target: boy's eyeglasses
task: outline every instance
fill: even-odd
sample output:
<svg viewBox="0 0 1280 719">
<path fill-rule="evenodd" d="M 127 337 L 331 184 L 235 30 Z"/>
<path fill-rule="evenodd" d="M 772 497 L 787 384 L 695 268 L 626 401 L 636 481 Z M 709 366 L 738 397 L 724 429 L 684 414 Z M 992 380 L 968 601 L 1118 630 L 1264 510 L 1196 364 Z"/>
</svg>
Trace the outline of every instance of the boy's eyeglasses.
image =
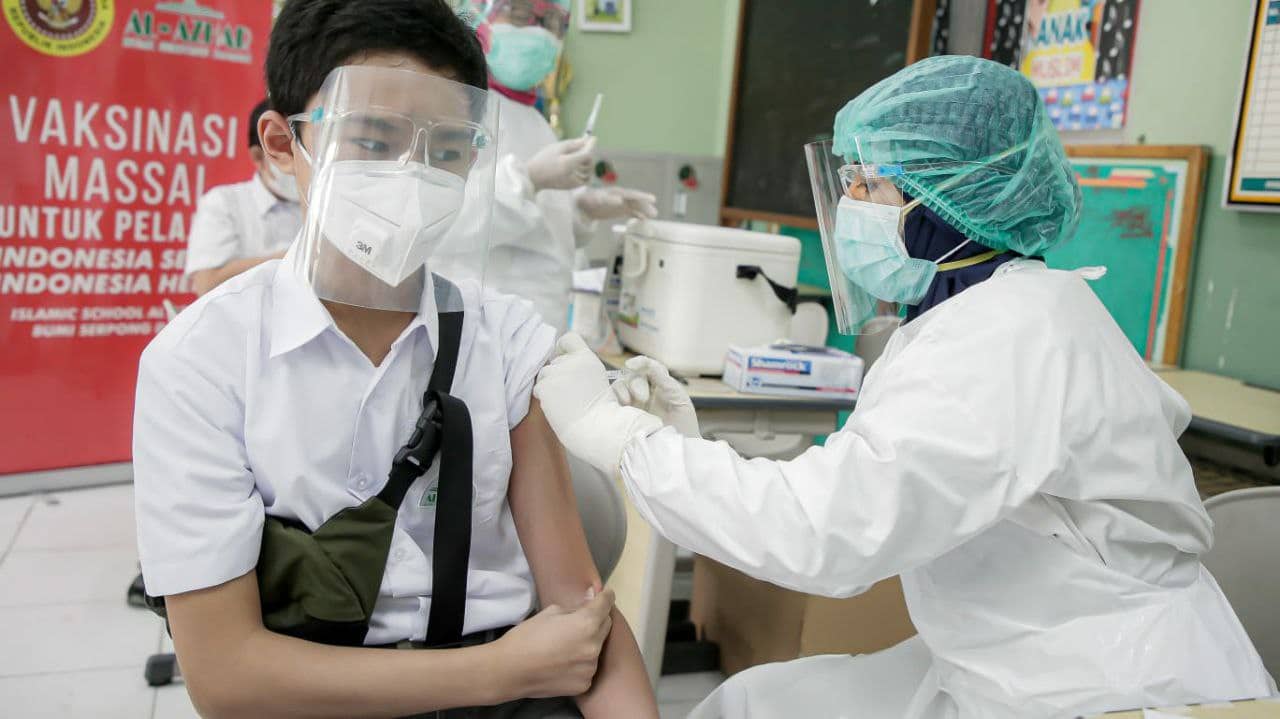
<svg viewBox="0 0 1280 719">
<path fill-rule="evenodd" d="M 327 113 L 322 107 L 312 111 L 293 115 L 287 118 L 292 136 L 305 149 L 301 136 L 306 122 L 321 127 L 325 146 L 317 160 L 356 160 L 393 162 L 403 165 L 411 161 L 418 162 L 465 177 L 477 158 L 478 152 L 489 145 L 488 135 L 479 124 L 460 120 L 417 120 L 400 113 L 379 109 Z"/>
</svg>

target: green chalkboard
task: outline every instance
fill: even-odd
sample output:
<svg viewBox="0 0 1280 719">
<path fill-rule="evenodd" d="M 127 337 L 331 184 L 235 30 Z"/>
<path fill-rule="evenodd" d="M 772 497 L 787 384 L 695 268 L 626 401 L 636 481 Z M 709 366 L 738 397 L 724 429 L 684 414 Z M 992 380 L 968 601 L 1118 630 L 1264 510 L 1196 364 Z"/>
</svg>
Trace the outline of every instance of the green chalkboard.
<svg viewBox="0 0 1280 719">
<path fill-rule="evenodd" d="M 1048 266 L 1065 270 L 1088 266 L 1105 266 L 1108 274 L 1090 284 L 1142 357 L 1154 363 L 1178 364 L 1188 283 L 1204 167 L 1202 147 L 1145 147 L 1072 148 L 1071 155 L 1083 192 L 1082 220 L 1074 237 L 1045 255 Z"/>
</svg>

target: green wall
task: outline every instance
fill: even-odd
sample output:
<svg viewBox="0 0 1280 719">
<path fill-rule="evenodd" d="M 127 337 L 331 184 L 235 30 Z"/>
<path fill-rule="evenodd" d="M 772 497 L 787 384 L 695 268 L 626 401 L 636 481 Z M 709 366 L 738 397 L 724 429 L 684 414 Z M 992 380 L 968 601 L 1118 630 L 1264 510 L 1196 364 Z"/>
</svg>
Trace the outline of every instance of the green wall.
<svg viewBox="0 0 1280 719">
<path fill-rule="evenodd" d="M 1147 0 L 1141 8 L 1133 76 L 1130 113 L 1124 135 L 1125 142 L 1144 140 L 1150 144 L 1205 144 L 1213 150 L 1203 207 L 1183 357 L 1186 367 L 1210 371 L 1280 388 L 1280 215 L 1222 210 L 1223 175 L 1233 139 L 1235 114 L 1250 29 L 1251 1 L 1213 2 L 1211 12 L 1203 0 Z"/>
<path fill-rule="evenodd" d="M 569 136 L 580 134 L 597 91 L 606 94 L 596 129 L 601 146 L 616 150 L 683 153 L 720 156 L 723 151 L 738 4 L 736 0 L 644 0 L 634 3 L 631 33 L 583 33 L 574 25 L 566 36 L 565 48 L 574 70 L 574 78 L 562 102 L 562 120 Z"/>
</svg>

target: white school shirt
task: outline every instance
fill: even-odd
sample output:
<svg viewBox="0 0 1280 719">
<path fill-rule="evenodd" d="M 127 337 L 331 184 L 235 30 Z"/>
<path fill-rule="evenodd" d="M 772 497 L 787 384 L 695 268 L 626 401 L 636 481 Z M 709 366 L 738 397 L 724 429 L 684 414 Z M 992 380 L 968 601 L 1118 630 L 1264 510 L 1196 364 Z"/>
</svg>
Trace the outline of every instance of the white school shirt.
<svg viewBox="0 0 1280 719">
<path fill-rule="evenodd" d="M 189 235 L 185 271 L 187 275 L 203 270 L 218 268 L 232 260 L 270 255 L 287 249 L 301 228 L 303 216 L 299 203 L 280 199 L 269 191 L 256 173 L 249 181 L 213 187 L 199 200 Z"/>
<path fill-rule="evenodd" d="M 200 298 L 158 334 L 141 356 L 134 422 L 133 457 L 139 552 L 148 593 L 158 597 L 214 586 L 245 574 L 257 564 L 265 514 L 300 520 L 313 530 L 334 514 L 377 494 L 386 482 L 393 457 L 412 432 L 434 359 L 438 320 L 432 289 L 425 291 L 418 315 L 400 336 L 378 368 L 338 329 L 310 288 L 295 275 L 289 256 L 251 269 Z M 466 314 L 452 394 L 467 402 L 473 427 L 474 512 L 464 633 L 515 624 L 534 608 L 535 589 L 506 498 L 512 460 L 509 433 L 527 414 L 533 382 L 553 347 L 554 331 L 542 322 L 528 301 L 481 290 L 476 284 L 459 284 Z M 401 508 L 366 644 L 424 638 L 431 600 L 434 509 L 426 492 L 438 478 L 439 461 L 409 489 Z"/>
</svg>

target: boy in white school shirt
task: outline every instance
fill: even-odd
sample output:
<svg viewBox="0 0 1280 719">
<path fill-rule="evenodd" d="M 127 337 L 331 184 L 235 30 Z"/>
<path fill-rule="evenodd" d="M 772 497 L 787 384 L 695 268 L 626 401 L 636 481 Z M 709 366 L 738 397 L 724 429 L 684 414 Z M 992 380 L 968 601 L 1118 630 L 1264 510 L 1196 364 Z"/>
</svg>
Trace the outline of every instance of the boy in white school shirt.
<svg viewBox="0 0 1280 719">
<path fill-rule="evenodd" d="M 484 58 L 472 33 L 441 0 L 289 0 L 272 33 L 266 74 L 274 108 L 258 124 L 266 153 L 284 172 L 295 175 L 308 205 L 303 233 L 282 261 L 264 263 L 218 287 L 182 313 L 147 348 L 140 363 L 134 442 L 139 550 L 149 595 L 164 597 L 178 659 L 194 703 L 204 716 L 362 716 L 657 717 L 656 705 L 634 639 L 590 561 L 560 446 L 531 394 L 534 377 L 552 349 L 553 333 L 526 301 L 485 291 L 480 283 L 492 182 L 493 111 L 485 87 Z M 459 452 L 446 421 L 439 460 L 395 500 L 384 569 L 375 573 L 376 600 L 353 646 L 332 646 L 268 630 L 266 600 L 295 566 L 270 560 L 263 537 L 307 541 L 379 503 L 405 465 L 397 454 L 419 420 L 429 376 L 433 392 L 451 345 L 457 349 L 456 369 L 444 386 L 448 408 L 465 402 L 472 452 Z M 436 510 L 436 478 L 443 509 L 448 466 L 463 457 L 470 466 L 468 536 L 462 641 L 416 651 L 370 647 L 423 647 L 436 628 L 432 603 L 452 588 L 432 585 L 448 546 L 435 547 L 436 526 L 458 518 Z M 306 618 L 350 587 L 322 570 L 300 606 Z M 369 549 L 362 536 L 330 545 L 333 563 Z"/>
<path fill-rule="evenodd" d="M 250 112 L 248 130 L 248 154 L 255 167 L 255 176 L 244 182 L 213 187 L 200 198 L 189 235 L 185 270 L 197 295 L 203 295 L 221 283 L 263 262 L 282 257 L 302 225 L 302 214 L 295 178 L 279 171 L 266 156 L 258 136 L 257 127 L 259 119 L 268 110 L 268 102 L 264 99 Z"/>
</svg>

